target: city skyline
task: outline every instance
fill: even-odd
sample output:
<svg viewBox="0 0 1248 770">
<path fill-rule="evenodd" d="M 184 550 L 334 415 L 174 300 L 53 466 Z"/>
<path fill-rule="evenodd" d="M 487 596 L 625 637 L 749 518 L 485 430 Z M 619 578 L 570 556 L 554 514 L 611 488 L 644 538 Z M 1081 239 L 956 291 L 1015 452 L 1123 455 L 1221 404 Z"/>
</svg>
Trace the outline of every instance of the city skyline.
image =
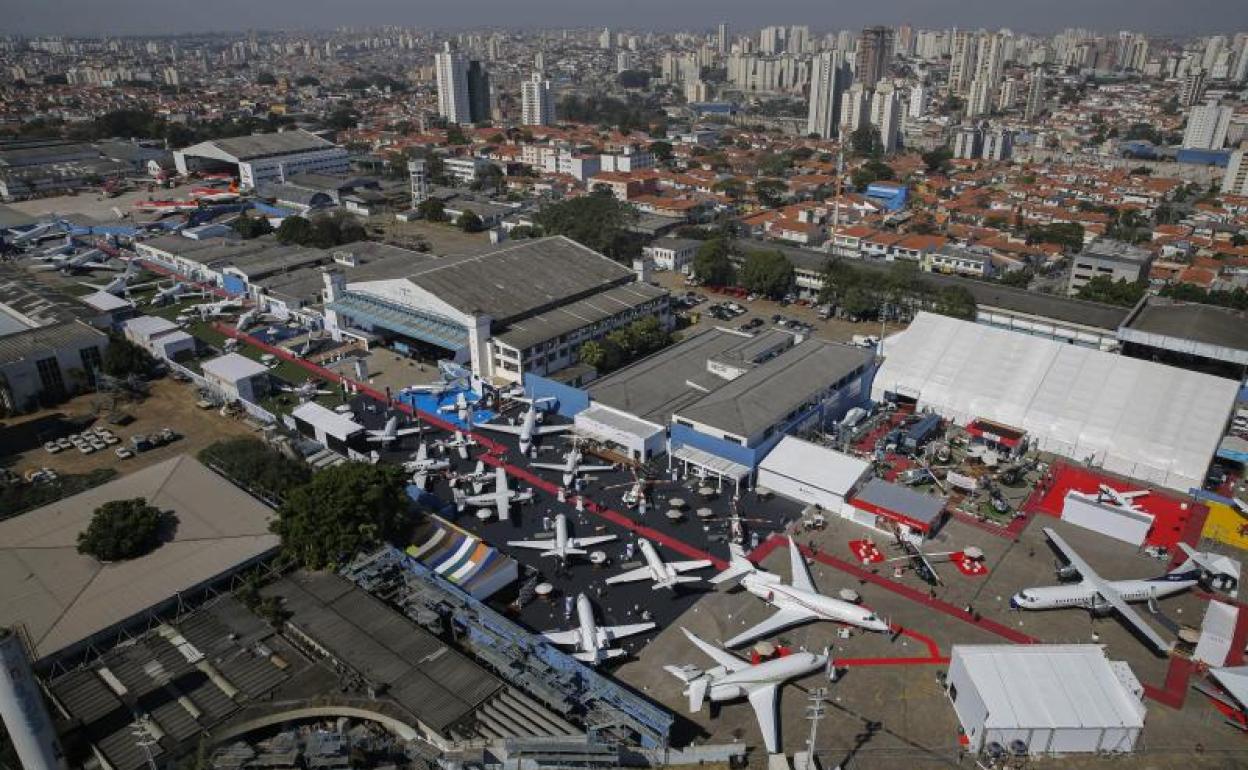
<svg viewBox="0 0 1248 770">
<path fill-rule="evenodd" d="M 1248 23 L 1248 5 L 1230 6 L 1217 0 L 1192 0 L 1181 7 L 1161 0 L 1103 0 L 1092 5 L 1072 1 L 999 3 L 986 0 L 884 0 L 865 6 L 832 7 L 809 0 L 782 0 L 764 5 L 693 0 L 677 4 L 643 0 L 623 6 L 590 7 L 567 0 L 538 0 L 519 6 L 492 0 L 470 0 L 445 7 L 390 0 L 358 0 L 347 14 L 338 7 L 313 7 L 285 0 L 262 4 L 231 0 L 206 5 L 168 0 L 123 0 L 110 4 L 105 18 L 100 18 L 99 5 L 88 0 L 0 0 L 0 12 L 8 19 L 7 34 L 84 36 L 177 34 L 258 30 L 328 30 L 349 25 L 354 28 L 396 25 L 452 30 L 488 27 L 521 29 L 607 26 L 638 30 L 714 30 L 720 22 L 727 23 L 731 34 L 771 24 L 805 24 L 817 30 L 859 28 L 875 24 L 936 28 L 963 27 L 1008 28 L 1045 35 L 1069 27 L 1106 31 L 1130 28 L 1156 35 L 1180 37 L 1215 33 Z M 430 23 L 430 11 L 437 12 L 437 22 Z"/>
</svg>

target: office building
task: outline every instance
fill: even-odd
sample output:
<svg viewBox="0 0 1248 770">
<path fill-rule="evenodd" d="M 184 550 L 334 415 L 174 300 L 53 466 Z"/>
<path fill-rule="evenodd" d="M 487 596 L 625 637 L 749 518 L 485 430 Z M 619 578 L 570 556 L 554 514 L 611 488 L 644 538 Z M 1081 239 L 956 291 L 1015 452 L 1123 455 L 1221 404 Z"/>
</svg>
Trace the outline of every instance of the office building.
<svg viewBox="0 0 1248 770">
<path fill-rule="evenodd" d="M 869 92 L 862 83 L 856 82 L 842 94 L 840 114 L 840 128 L 842 136 L 847 136 L 865 125 L 869 124 L 870 111 Z"/>
<path fill-rule="evenodd" d="M 552 125 L 555 121 L 555 106 L 550 87 L 550 82 L 542 77 L 542 73 L 534 72 L 531 77 L 522 84 L 522 124 L 527 125 Z"/>
<path fill-rule="evenodd" d="M 488 72 L 482 63 L 473 59 L 469 64 L 467 72 L 467 78 L 469 113 L 469 122 L 479 123 L 491 120 L 492 112 L 492 97 Z"/>
<path fill-rule="evenodd" d="M 1072 295 L 1094 278 L 1106 277 L 1115 282 L 1122 280 L 1129 282 L 1135 282 L 1147 277 L 1152 259 L 1151 252 L 1143 248 L 1108 238 L 1098 238 L 1086 246 L 1083 251 L 1074 257 L 1067 292 Z"/>
<path fill-rule="evenodd" d="M 1232 153 L 1222 180 L 1221 187 L 1222 192 L 1227 195 L 1248 196 L 1248 151 L 1240 149 Z"/>
<path fill-rule="evenodd" d="M 435 55 L 435 62 L 438 93 L 439 114 L 451 124 L 471 123 L 471 111 L 468 87 L 468 64 L 464 57 L 452 47 L 448 41 L 444 46 L 444 50 Z"/>
<path fill-rule="evenodd" d="M 899 96 L 895 85 L 889 81 L 880 84 L 872 98 L 871 105 L 871 123 L 879 132 L 882 151 L 886 154 L 891 154 L 897 150 L 901 115 Z"/>
<path fill-rule="evenodd" d="M 843 51 L 828 51 L 816 55 L 812 62 L 810 84 L 810 91 L 807 132 L 825 138 L 834 137 L 839 122 L 841 101 L 845 81 L 847 77 Z"/>
<path fill-rule="evenodd" d="M 872 88 L 883 78 L 887 76 L 892 62 L 894 47 L 894 34 L 891 28 L 880 26 L 864 29 L 858 39 L 856 79 L 868 88 Z"/>
<path fill-rule="evenodd" d="M 1188 120 L 1181 146 L 1186 149 L 1217 150 L 1224 146 L 1231 119 L 1234 113 L 1233 108 L 1211 101 L 1207 104 L 1193 107 L 1188 111 Z"/>
</svg>

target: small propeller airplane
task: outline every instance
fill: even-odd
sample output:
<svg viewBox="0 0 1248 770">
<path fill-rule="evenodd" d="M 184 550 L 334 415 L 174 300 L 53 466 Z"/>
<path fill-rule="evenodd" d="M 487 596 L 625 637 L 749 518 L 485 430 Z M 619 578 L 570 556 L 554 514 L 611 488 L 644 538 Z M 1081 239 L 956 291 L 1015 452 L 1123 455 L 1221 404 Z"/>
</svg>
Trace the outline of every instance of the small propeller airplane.
<svg viewBox="0 0 1248 770">
<path fill-rule="evenodd" d="M 463 433 L 462 431 L 456 430 L 452 438 L 444 440 L 439 444 L 445 449 L 455 449 L 461 459 L 466 460 L 469 458 L 469 450 L 473 447 L 478 446 L 478 442 L 473 438 Z"/>
<path fill-rule="evenodd" d="M 542 633 L 545 638 L 554 644 L 562 646 L 575 646 L 577 650 L 572 656 L 591 665 L 596 665 L 605 660 L 616 658 L 624 655 L 626 651 L 609 646 L 616 640 L 649 631 L 656 628 L 656 623 L 650 622 L 612 626 L 598 626 L 594 618 L 593 609 L 588 598 L 582 593 L 576 597 L 576 609 L 578 620 L 577 628 L 565 631 L 554 631 Z"/>
<path fill-rule="evenodd" d="M 582 537 L 578 538 L 569 537 L 567 520 L 565 514 L 559 514 L 554 518 L 555 533 L 554 539 L 517 541 L 508 541 L 509 546 L 543 551 L 541 557 L 553 556 L 565 562 L 569 556 L 578 555 L 585 555 L 588 547 L 615 540 L 617 536 L 613 534 L 607 535 Z"/>
<path fill-rule="evenodd" d="M 493 491 L 470 495 L 466 495 L 459 489 L 454 489 L 454 501 L 458 510 L 463 511 L 467 505 L 472 505 L 485 508 L 492 507 L 496 509 L 500 521 L 509 521 L 511 505 L 529 502 L 534 498 L 533 489 L 514 490 L 509 487 L 506 471 L 501 467 L 495 467 L 495 487 Z"/>
<path fill-rule="evenodd" d="M 458 489 L 461 485 L 468 484 L 472 489 L 474 494 L 480 494 L 486 483 L 496 478 L 496 471 L 487 471 L 483 460 L 478 460 L 475 469 L 469 472 L 455 473 L 451 476 L 452 486 Z"/>
<path fill-rule="evenodd" d="M 367 430 L 366 441 L 380 443 L 384 446 L 392 442 L 411 435 L 419 435 L 426 429 L 421 425 L 399 428 L 399 420 L 397 416 L 391 416 L 381 430 Z"/>
<path fill-rule="evenodd" d="M 562 471 L 562 481 L 564 487 L 571 487 L 580 473 L 590 473 L 607 472 L 615 469 L 616 465 L 588 465 L 582 464 L 584 456 L 575 439 L 563 463 L 554 463 L 532 462 L 531 466 L 536 468 L 555 471 Z"/>
<path fill-rule="evenodd" d="M 450 462 L 445 459 L 428 458 L 427 443 L 421 442 L 412 460 L 402 463 L 405 471 L 413 474 L 412 482 L 422 490 L 426 488 L 429 474 L 449 470 Z"/>
<path fill-rule="evenodd" d="M 700 560 L 664 562 L 653 545 L 649 540 L 643 538 L 638 540 L 638 547 L 646 565 L 608 578 L 604 581 L 610 585 L 647 580 L 654 581 L 653 589 L 667 588 L 673 590 L 678 583 L 698 582 L 702 578 L 695 576 L 684 576 L 679 573 L 706 568 L 712 565 L 711 560 Z"/>
<path fill-rule="evenodd" d="M 281 391 L 295 394 L 302 400 L 309 400 L 321 395 L 333 395 L 336 391 L 320 388 L 315 380 L 310 379 L 297 386 L 287 385 L 280 386 Z"/>
<path fill-rule="evenodd" d="M 477 427 L 483 429 L 512 434 L 518 436 L 518 443 L 521 454 L 528 455 L 535 438 L 542 436 L 566 432 L 573 428 L 569 425 L 541 425 L 537 424 L 539 408 L 539 403 L 554 401 L 554 398 L 528 399 L 518 398 L 529 405 L 519 425 L 511 425 L 500 423 L 483 423 Z"/>
</svg>

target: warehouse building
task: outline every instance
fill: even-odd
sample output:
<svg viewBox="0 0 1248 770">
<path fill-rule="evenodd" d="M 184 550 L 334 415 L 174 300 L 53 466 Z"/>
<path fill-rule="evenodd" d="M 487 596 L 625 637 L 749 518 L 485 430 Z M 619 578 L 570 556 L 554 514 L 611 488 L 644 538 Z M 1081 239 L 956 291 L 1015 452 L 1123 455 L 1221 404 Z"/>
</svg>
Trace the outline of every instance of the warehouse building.
<svg viewBox="0 0 1248 770">
<path fill-rule="evenodd" d="M 1127 753 L 1133 751 L 1144 725 L 1143 688 L 1126 662 L 1108 660 L 1103 646 L 1096 645 L 954 645 L 945 687 L 972 751 L 999 758 L 1006 755 L 1031 756 L 1082 753 Z"/>
<path fill-rule="evenodd" d="M 309 173 L 328 174 L 346 174 L 350 169 L 347 150 L 302 129 L 282 132 L 212 140 L 174 151 L 174 160 L 178 173 L 185 176 L 193 171 L 227 171 L 236 174 L 241 188 L 252 189 L 271 182 L 283 182 L 293 176 Z"/>
<path fill-rule="evenodd" d="M 365 427 L 348 416 L 327 408 L 314 401 L 306 401 L 291 411 L 289 416 L 300 434 L 344 456 L 350 456 L 352 451 L 363 454 L 368 451 Z"/>
<path fill-rule="evenodd" d="M 269 393 L 270 380 L 268 368 L 257 361 L 236 353 L 228 353 L 202 363 L 202 373 L 209 386 L 227 401 L 241 400 L 256 403 Z"/>
<path fill-rule="evenodd" d="M 122 333 L 127 340 L 143 349 L 158 359 L 174 359 L 179 356 L 193 355 L 196 349 L 196 339 L 170 320 L 157 316 L 148 316 L 144 315 L 125 321 L 122 326 Z"/>
<path fill-rule="evenodd" d="M 964 426 L 980 418 L 1024 431 L 1033 447 L 1116 473 L 1181 491 L 1200 487 L 1231 414 L 1239 386 L 1236 381 L 922 312 L 907 330 L 884 340 L 885 360 L 874 380 L 871 399 L 909 401 Z"/>
<path fill-rule="evenodd" d="M 0 521 L 0 626 L 23 625 L 28 632 L 36 661 L 72 655 L 98 643 L 107 644 L 130 626 L 143 625 L 166 606 L 192 598 L 205 589 L 276 552 L 279 538 L 268 530 L 271 510 L 189 456 L 180 455 L 17 517 Z M 77 551 L 77 536 L 89 523 L 96 508 L 110 500 L 143 498 L 162 511 L 171 511 L 178 521 L 163 544 L 142 557 L 104 564 Z"/>
<path fill-rule="evenodd" d="M 1248 311 L 1179 301 L 1156 296 L 1147 296 L 1131 310 L 1118 331 L 1124 354 L 1241 380 L 1248 374 Z"/>
<path fill-rule="evenodd" d="M 836 514 L 841 514 L 847 500 L 870 474 L 871 464 L 858 458 L 791 436 L 785 436 L 764 459 L 759 467 L 756 489 L 765 489 L 792 500 Z"/>
</svg>

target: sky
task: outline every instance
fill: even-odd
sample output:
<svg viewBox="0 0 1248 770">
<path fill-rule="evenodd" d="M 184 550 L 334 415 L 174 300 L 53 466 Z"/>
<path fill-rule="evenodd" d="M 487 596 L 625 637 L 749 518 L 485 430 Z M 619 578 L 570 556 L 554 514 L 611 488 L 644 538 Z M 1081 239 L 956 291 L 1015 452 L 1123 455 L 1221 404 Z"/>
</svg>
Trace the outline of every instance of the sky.
<svg viewBox="0 0 1248 770">
<path fill-rule="evenodd" d="M 212 31 L 329 29 L 341 26 L 361 27 L 388 24 L 443 29 L 491 27 L 617 27 L 637 30 L 708 29 L 723 21 L 736 30 L 749 30 L 771 24 L 806 24 L 816 31 L 909 23 L 918 27 L 1008 27 L 1019 32 L 1051 33 L 1072 26 L 1111 32 L 1123 29 L 1177 37 L 1248 30 L 1248 3 L 1243 0 L 868 0 L 537 0 L 352 0 L 333 2 L 322 0 L 0 0 L 0 34 L 60 34 L 64 35 L 159 34 Z"/>
</svg>

